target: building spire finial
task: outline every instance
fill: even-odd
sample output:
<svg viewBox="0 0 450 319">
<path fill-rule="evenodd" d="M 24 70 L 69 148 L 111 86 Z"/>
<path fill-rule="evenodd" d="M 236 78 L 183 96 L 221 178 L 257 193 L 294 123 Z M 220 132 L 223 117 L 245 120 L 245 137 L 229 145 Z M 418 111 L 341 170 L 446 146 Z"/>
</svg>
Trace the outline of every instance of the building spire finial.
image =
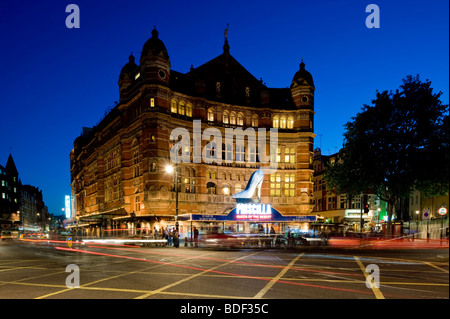
<svg viewBox="0 0 450 319">
<path fill-rule="evenodd" d="M 223 47 L 224 51 L 224 53 L 229 54 L 229 51 L 230 47 L 228 43 L 228 35 L 229 23 L 227 23 L 227 27 L 224 32 L 224 36 L 225 40 L 224 42 L 225 42 Z"/>
<path fill-rule="evenodd" d="M 229 23 L 227 23 L 227 26 L 224 32 L 224 35 L 226 41 L 228 36 Z"/>
</svg>

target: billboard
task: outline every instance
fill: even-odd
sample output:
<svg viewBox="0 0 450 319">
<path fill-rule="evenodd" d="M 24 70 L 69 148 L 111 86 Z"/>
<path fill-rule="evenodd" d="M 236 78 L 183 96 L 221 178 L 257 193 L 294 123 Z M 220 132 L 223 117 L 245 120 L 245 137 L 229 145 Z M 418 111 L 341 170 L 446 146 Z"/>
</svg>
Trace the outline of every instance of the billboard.
<svg viewBox="0 0 450 319">
<path fill-rule="evenodd" d="M 65 198 L 65 215 L 66 219 L 70 219 L 71 217 L 71 206 L 70 195 L 66 195 Z"/>
</svg>

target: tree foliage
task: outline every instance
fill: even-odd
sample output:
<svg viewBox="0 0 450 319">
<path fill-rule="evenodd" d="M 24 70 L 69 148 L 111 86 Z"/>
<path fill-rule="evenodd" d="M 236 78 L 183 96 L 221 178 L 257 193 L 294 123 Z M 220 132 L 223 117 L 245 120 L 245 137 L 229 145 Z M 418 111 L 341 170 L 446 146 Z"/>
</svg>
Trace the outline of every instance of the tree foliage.
<svg viewBox="0 0 450 319">
<path fill-rule="evenodd" d="M 444 105 L 440 99 L 442 92 L 434 93 L 429 80 L 422 82 L 418 76 L 407 76 L 395 92 L 389 91 L 377 92 L 376 96 L 371 105 L 364 105 L 361 112 L 345 125 L 344 144 L 338 155 L 338 160 L 327 168 L 325 178 L 329 189 L 334 189 L 340 193 L 346 193 L 352 196 L 368 191 L 375 194 L 388 203 L 388 221 L 390 222 L 393 213 L 392 209 L 401 199 L 409 198 L 411 191 L 415 188 L 428 194 L 432 195 L 449 193 L 449 173 L 448 169 L 449 155 L 449 124 L 448 105 Z"/>
</svg>

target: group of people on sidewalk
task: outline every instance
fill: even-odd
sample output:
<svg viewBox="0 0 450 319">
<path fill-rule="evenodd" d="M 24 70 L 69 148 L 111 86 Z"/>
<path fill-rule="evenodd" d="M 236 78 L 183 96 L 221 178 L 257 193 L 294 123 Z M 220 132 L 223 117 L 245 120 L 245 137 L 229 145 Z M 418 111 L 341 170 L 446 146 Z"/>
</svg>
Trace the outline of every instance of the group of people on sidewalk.
<svg viewBox="0 0 450 319">
<path fill-rule="evenodd" d="M 166 246 L 172 246 L 178 248 L 179 246 L 179 232 L 175 229 L 162 228 L 159 230 L 154 227 L 153 235 L 154 239 L 167 239 Z"/>
</svg>

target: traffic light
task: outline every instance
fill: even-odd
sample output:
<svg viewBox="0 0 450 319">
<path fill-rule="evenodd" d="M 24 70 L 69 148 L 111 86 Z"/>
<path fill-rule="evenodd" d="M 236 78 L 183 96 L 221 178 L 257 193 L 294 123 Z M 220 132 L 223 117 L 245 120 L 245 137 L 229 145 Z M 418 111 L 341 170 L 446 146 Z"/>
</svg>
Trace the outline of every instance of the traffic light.
<svg viewBox="0 0 450 319">
<path fill-rule="evenodd" d="M 367 214 L 369 213 L 369 204 L 367 203 L 365 204 L 364 205 L 364 213 Z"/>
</svg>

